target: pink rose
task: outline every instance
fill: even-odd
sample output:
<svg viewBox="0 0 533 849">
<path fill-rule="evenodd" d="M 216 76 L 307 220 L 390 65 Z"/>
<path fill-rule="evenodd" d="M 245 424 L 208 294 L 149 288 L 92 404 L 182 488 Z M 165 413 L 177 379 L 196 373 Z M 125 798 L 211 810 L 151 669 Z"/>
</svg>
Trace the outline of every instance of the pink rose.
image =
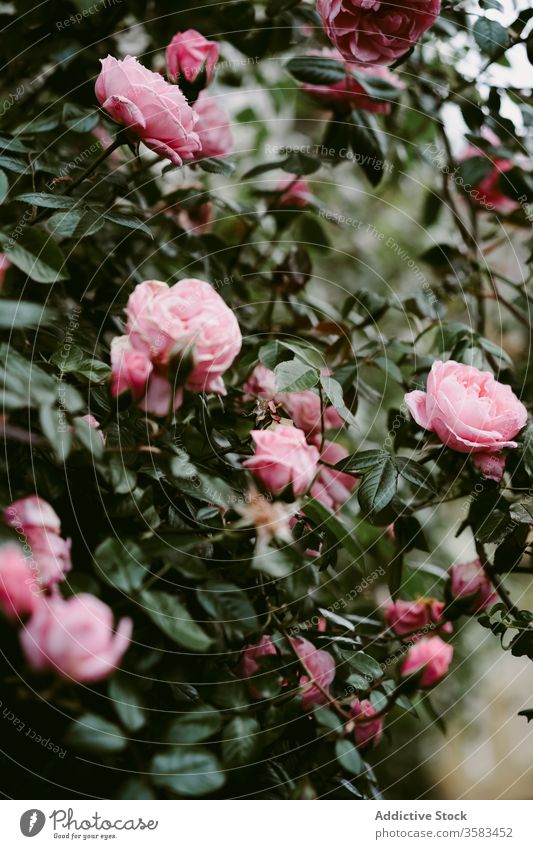
<svg viewBox="0 0 533 849">
<path fill-rule="evenodd" d="M 348 501 L 359 480 L 353 476 L 330 468 L 321 462 L 318 467 L 318 474 L 316 480 L 311 489 L 311 495 L 329 509 L 335 511 Z M 320 460 L 330 465 L 334 465 L 349 456 L 349 452 L 342 446 L 330 441 L 325 441 Z M 319 439 L 314 439 L 315 444 L 319 445 Z"/>
<path fill-rule="evenodd" d="M 267 400 L 274 400 L 276 394 L 275 377 L 274 372 L 263 365 L 259 363 L 249 376 L 242 389 L 246 400 L 251 396 L 255 396 Z"/>
<path fill-rule="evenodd" d="M 250 678 L 256 674 L 261 668 L 260 657 L 267 655 L 277 655 L 278 652 L 270 636 L 264 634 L 258 644 L 247 646 L 242 655 L 239 668 L 239 673 L 242 678 Z M 261 698 L 261 693 L 250 684 L 250 691 L 254 698 Z"/>
<path fill-rule="evenodd" d="M 335 46 L 346 59 L 365 64 L 388 65 L 406 53 L 434 23 L 440 11 L 440 0 L 405 0 L 400 4 L 385 2 L 381 0 L 318 0 L 317 10 L 322 19 L 326 33 Z"/>
<path fill-rule="evenodd" d="M 288 426 L 279 426 L 273 429 L 252 431 L 251 435 L 256 445 L 255 455 L 243 463 L 267 489 L 274 494 L 280 494 L 290 485 L 295 496 L 301 495 L 308 490 L 316 474 L 319 455 L 317 448 L 306 443 L 304 431 Z"/>
<path fill-rule="evenodd" d="M 328 703 L 328 699 L 313 682 L 317 682 L 323 689 L 329 692 L 329 688 L 334 679 L 336 669 L 333 657 L 326 651 L 316 649 L 313 644 L 301 637 L 290 637 L 290 641 L 294 650 L 303 663 L 304 667 L 308 673 L 300 676 L 299 681 L 302 702 L 305 709 L 310 709 L 315 706 L 323 705 Z"/>
<path fill-rule="evenodd" d="M 0 608 L 9 619 L 18 619 L 22 616 L 33 613 L 37 604 L 40 588 L 36 581 L 36 577 L 24 556 L 20 547 L 13 543 L 9 543 L 0 547 Z"/>
<path fill-rule="evenodd" d="M 369 700 L 365 699 L 362 700 L 356 699 L 350 705 L 352 715 L 356 718 L 354 734 L 357 748 L 364 749 L 370 746 L 377 746 L 381 739 L 383 727 L 383 719 L 380 717 L 374 718 L 377 712 Z"/>
<path fill-rule="evenodd" d="M 506 464 L 506 458 L 503 454 L 477 453 L 472 456 L 472 463 L 476 469 L 478 469 L 485 478 L 498 482 L 502 479 Z"/>
<path fill-rule="evenodd" d="M 401 677 L 406 677 L 420 673 L 419 686 L 423 688 L 431 687 L 445 676 L 451 663 L 453 655 L 453 648 L 438 636 L 418 640 L 409 650 L 401 668 Z"/>
<path fill-rule="evenodd" d="M 328 85 L 322 85 L 304 84 L 303 90 L 326 107 L 350 110 L 354 108 L 374 113 L 390 114 L 392 106 L 387 96 L 377 99 L 366 90 L 364 76 L 378 78 L 388 85 L 401 90 L 403 85 L 399 78 L 384 66 L 358 65 L 353 69 L 357 79 L 351 74 L 352 69 L 350 63 L 345 62 L 346 76 L 344 80 Z M 315 54 L 343 62 L 343 56 L 335 49 L 325 49 Z"/>
<path fill-rule="evenodd" d="M 161 157 L 168 158 L 174 165 L 181 166 L 184 160 L 194 159 L 201 147 L 195 128 L 198 118 L 178 86 L 166 82 L 162 76 L 147 69 L 135 57 L 127 56 L 122 61 L 109 56 L 101 61 L 102 69 L 96 81 L 95 91 L 98 101 L 116 122 L 128 128 L 130 136 L 142 142 Z"/>
<path fill-rule="evenodd" d="M 451 360 L 447 362 L 435 361 L 428 376 L 426 392 L 415 390 L 405 395 L 405 401 L 412 416 L 421 427 L 436 433 L 440 440 L 451 449 L 464 453 L 477 452 L 483 453 L 500 451 L 504 448 L 514 448 L 518 444 L 511 439 L 524 427 L 527 420 L 527 411 L 508 385 L 500 383 L 489 373 Z"/>
<path fill-rule="evenodd" d="M 90 414 L 88 414 L 84 416 L 83 415 L 82 420 L 86 421 L 90 427 L 97 431 L 98 431 L 98 435 L 103 445 L 107 442 L 105 436 L 100 429 L 100 423 L 95 417 Z"/>
<path fill-rule="evenodd" d="M 399 600 L 391 603 L 386 607 L 384 617 L 387 624 L 398 636 L 406 634 L 418 636 L 414 633 L 418 630 L 424 631 L 431 625 L 436 626 L 445 633 L 450 633 L 452 629 L 451 623 L 443 621 L 442 616 L 444 608 L 444 603 L 431 598 L 415 601 Z"/>
<path fill-rule="evenodd" d="M 71 542 L 59 536 L 61 528 L 59 518 L 51 506 L 44 500 L 36 496 L 31 496 L 15 502 L 5 510 L 5 522 L 16 531 L 23 543 L 23 549 L 28 548 L 29 564 L 33 570 L 35 578 L 42 587 L 49 587 L 58 582 L 62 581 L 65 575 L 72 567 L 70 554 Z"/>
<path fill-rule="evenodd" d="M 275 188 L 276 192 L 280 193 L 280 197 L 275 201 L 277 208 L 295 208 L 302 209 L 308 206 L 312 199 L 312 195 L 307 182 L 304 178 L 298 178 L 293 175 L 289 175 L 278 182 Z"/>
<path fill-rule="evenodd" d="M 184 77 L 187 82 L 194 83 L 202 72 L 205 71 L 205 85 L 209 84 L 213 78 L 215 66 L 219 55 L 219 47 L 217 43 L 207 39 L 200 33 L 192 28 L 182 32 L 176 33 L 166 49 L 166 60 L 170 77 L 179 82 L 180 75 Z"/>
<path fill-rule="evenodd" d="M 0 286 L 2 286 L 6 273 L 8 269 L 11 265 L 10 261 L 6 255 L 0 252 Z"/>
<path fill-rule="evenodd" d="M 473 191 L 468 184 L 465 188 L 474 202 L 490 211 L 495 210 L 502 214 L 508 214 L 519 208 L 520 204 L 515 200 L 506 196 L 500 188 L 500 176 L 513 169 L 515 163 L 501 157 L 491 156 L 490 152 L 474 145 L 469 145 L 461 156 L 462 162 L 474 158 L 485 158 L 491 163 L 491 167 L 487 174 L 475 185 Z M 501 141 L 489 128 L 483 127 L 480 134 L 495 148 L 501 145 Z"/>
<path fill-rule="evenodd" d="M 132 350 L 139 355 L 138 383 L 133 386 L 139 397 L 149 375 L 146 397 L 141 406 L 152 412 L 165 406 L 167 411 L 171 400 L 171 388 L 167 378 L 168 366 L 182 356 L 191 358 L 191 368 L 186 381 L 186 388 L 194 392 L 226 393 L 222 376 L 228 370 L 241 348 L 242 338 L 237 320 L 233 312 L 209 284 L 198 279 L 184 279 L 170 287 L 159 281 L 147 281 L 138 285 L 130 297 L 126 309 L 128 335 L 112 343 L 118 350 L 116 366 L 112 363 L 118 386 L 120 373 L 119 364 L 124 350 Z M 126 368 L 129 381 L 133 370 Z M 182 402 L 179 392 L 175 404 Z M 155 373 L 151 373 L 148 363 L 152 365 Z"/>
<path fill-rule="evenodd" d="M 53 669 L 62 676 L 81 682 L 97 681 L 113 672 L 116 668 L 129 645 L 132 631 L 132 620 L 123 617 L 114 633 L 112 609 L 91 594 L 83 593 L 66 600 L 57 595 L 42 601 L 21 633 L 22 648 L 30 665 L 38 670 Z"/>
<path fill-rule="evenodd" d="M 233 138 L 228 117 L 224 110 L 220 107 L 215 99 L 202 92 L 193 106 L 198 118 L 198 123 L 196 129 L 200 140 L 201 150 L 196 154 L 196 158 L 222 157 L 231 153 L 233 149 Z"/>
<path fill-rule="evenodd" d="M 498 597 L 491 582 L 485 572 L 479 559 L 473 561 L 452 566 L 449 572 L 450 577 L 449 590 L 453 599 L 467 602 L 464 613 L 478 613 L 496 602 Z"/>
</svg>

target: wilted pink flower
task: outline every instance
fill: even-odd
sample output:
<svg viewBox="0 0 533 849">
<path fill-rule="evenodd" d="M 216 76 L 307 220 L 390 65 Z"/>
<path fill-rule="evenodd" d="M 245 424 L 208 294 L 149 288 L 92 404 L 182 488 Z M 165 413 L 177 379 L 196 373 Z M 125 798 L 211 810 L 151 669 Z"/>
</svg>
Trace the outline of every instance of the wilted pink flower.
<svg viewBox="0 0 533 849">
<path fill-rule="evenodd" d="M 407 634 L 416 636 L 415 632 L 419 630 L 425 632 L 429 626 L 434 626 L 446 633 L 450 633 L 452 629 L 451 623 L 443 621 L 442 616 L 444 608 L 444 603 L 431 598 L 414 601 L 400 600 L 391 603 L 386 607 L 384 616 L 387 624 L 396 634 L 401 635 Z"/>
<path fill-rule="evenodd" d="M 500 453 L 477 453 L 472 456 L 472 463 L 481 473 L 486 478 L 498 482 L 502 479 L 506 464 L 506 456 Z"/>
<path fill-rule="evenodd" d="M 421 688 L 428 688 L 432 686 L 445 676 L 451 663 L 453 655 L 453 648 L 438 636 L 420 639 L 409 649 L 406 658 L 401 667 L 401 676 L 405 677 L 416 674 L 421 673 L 419 684 Z"/>
<path fill-rule="evenodd" d="M 349 456 L 349 452 L 342 446 L 330 441 L 326 441 L 323 447 L 318 468 L 318 475 L 311 489 L 311 495 L 329 509 L 335 511 L 348 501 L 359 480 L 353 476 L 330 468 L 323 463 L 334 465 Z M 318 439 L 315 439 L 315 444 L 318 445 Z"/>
<path fill-rule="evenodd" d="M 182 76 L 190 83 L 194 83 L 200 74 L 205 70 L 205 85 L 209 84 L 213 77 L 215 67 L 219 54 L 219 47 L 217 43 L 207 39 L 200 33 L 192 28 L 182 32 L 176 33 L 172 39 L 166 50 L 166 59 L 170 77 L 177 81 Z"/>
<path fill-rule="evenodd" d="M 450 594 L 453 599 L 465 602 L 464 612 L 477 613 L 495 603 L 498 597 L 479 559 L 470 562 L 454 565 L 449 569 L 450 581 L 449 586 Z"/>
<path fill-rule="evenodd" d="M 336 49 L 324 49 L 317 55 L 343 62 L 346 68 L 346 76 L 343 80 L 327 85 L 304 84 L 303 90 L 326 107 L 350 110 L 354 108 L 361 109 L 373 113 L 390 114 L 392 107 L 390 99 L 386 94 L 382 97 L 377 97 L 369 92 L 365 86 L 365 77 L 378 79 L 390 87 L 400 90 L 404 87 L 398 76 L 392 73 L 388 68 L 378 65 L 355 65 L 345 62 L 341 54 Z"/>
<path fill-rule="evenodd" d="M 2 286 L 6 273 L 11 264 L 10 260 L 8 258 L 4 253 L 0 253 L 0 287 Z"/>
<path fill-rule="evenodd" d="M 0 608 L 8 618 L 18 619 L 22 616 L 33 613 L 37 603 L 40 588 L 36 581 L 36 577 L 24 556 L 20 547 L 12 542 L 0 547 Z"/>
<path fill-rule="evenodd" d="M 291 484 L 294 495 L 300 495 L 308 490 L 316 473 L 319 453 L 315 446 L 307 445 L 303 431 L 293 427 L 279 426 L 268 430 L 255 430 L 250 433 L 256 445 L 254 456 L 243 463 L 267 489 L 274 494 L 279 494 Z"/>
<path fill-rule="evenodd" d="M 23 545 L 23 552 L 27 547 L 29 561 L 36 579 L 42 587 L 48 587 L 62 580 L 72 566 L 70 555 L 71 542 L 59 536 L 61 528 L 59 518 L 51 506 L 45 501 L 37 496 L 31 496 L 16 501 L 5 510 L 5 519 L 7 524 L 16 530 Z"/>
<path fill-rule="evenodd" d="M 318 0 L 317 10 L 322 19 L 325 30 L 329 38 L 346 59 L 365 64 L 369 63 L 387 65 L 406 53 L 434 23 L 440 11 L 440 0 L 405 0 L 400 4 L 385 2 L 381 0 Z"/>
<path fill-rule="evenodd" d="M 201 147 L 195 128 L 198 118 L 178 86 L 166 82 L 162 76 L 147 69 L 135 57 L 127 56 L 121 61 L 108 55 L 101 63 L 102 69 L 96 81 L 95 91 L 98 101 L 116 122 L 128 128 L 131 137 L 139 140 L 160 156 L 169 159 L 174 165 L 181 166 L 184 160 L 194 159 Z"/>
<path fill-rule="evenodd" d="M 196 158 L 222 157 L 230 154 L 233 149 L 233 139 L 229 119 L 226 113 L 219 105 L 215 99 L 202 92 L 193 106 L 199 118 L 196 128 L 202 149 L 196 154 Z"/>
<path fill-rule="evenodd" d="M 294 650 L 303 663 L 308 674 L 301 675 L 299 679 L 302 703 L 305 709 L 310 709 L 315 706 L 323 705 L 328 703 L 328 699 L 313 682 L 317 682 L 323 690 L 329 691 L 329 687 L 334 679 L 336 669 L 333 657 L 327 651 L 316 649 L 313 644 L 301 637 L 291 637 L 290 641 Z"/>
<path fill-rule="evenodd" d="M 527 420 L 527 411 L 509 386 L 498 382 L 490 373 L 451 360 L 447 362 L 435 361 L 428 376 L 426 391 L 412 391 L 405 396 L 405 401 L 415 421 L 422 427 L 437 434 L 438 438 L 451 449 L 464 453 L 477 452 L 483 453 L 500 451 L 504 448 L 514 448 L 518 444 L 511 439 L 524 427 Z"/>
<path fill-rule="evenodd" d="M 132 620 L 124 617 L 113 632 L 113 613 L 109 607 L 93 595 L 83 593 L 65 600 L 58 595 L 41 601 L 32 617 L 21 632 L 21 642 L 24 653 L 30 665 L 39 670 L 53 669 L 64 677 L 81 682 L 97 681 L 113 672 L 116 668 L 129 645 L 132 631 Z"/>
<path fill-rule="evenodd" d="M 352 714 L 356 719 L 354 732 L 356 744 L 359 749 L 364 749 L 370 746 L 377 746 L 381 739 L 383 727 L 383 719 L 375 716 L 377 712 L 368 699 L 359 700 L 355 699 L 350 706 Z"/>
<path fill-rule="evenodd" d="M 312 199 L 312 195 L 307 182 L 304 178 L 299 178 L 293 175 L 290 175 L 281 179 L 276 185 L 275 190 L 280 195 L 276 202 L 277 208 L 295 208 L 302 209 L 308 206 Z"/>
</svg>

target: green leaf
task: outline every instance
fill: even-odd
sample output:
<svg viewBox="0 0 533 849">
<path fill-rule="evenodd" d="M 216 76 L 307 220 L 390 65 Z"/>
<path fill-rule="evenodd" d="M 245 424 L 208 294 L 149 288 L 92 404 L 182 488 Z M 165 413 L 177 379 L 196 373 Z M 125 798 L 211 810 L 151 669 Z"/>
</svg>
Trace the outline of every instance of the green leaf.
<svg viewBox="0 0 533 849">
<path fill-rule="evenodd" d="M 428 470 L 422 465 L 411 459 L 402 457 L 395 457 L 393 460 L 395 466 L 401 476 L 411 483 L 417 486 L 430 491 L 435 494 L 438 493 L 430 477 Z"/>
<path fill-rule="evenodd" d="M 104 446 L 101 433 L 98 429 L 90 425 L 84 418 L 77 417 L 73 419 L 73 424 L 76 437 L 83 447 L 88 450 L 91 455 L 97 460 L 102 458 L 104 451 Z"/>
<path fill-rule="evenodd" d="M 78 202 L 77 200 L 69 197 L 56 195 L 44 192 L 18 194 L 15 199 L 19 201 L 24 202 L 37 207 L 61 209 L 69 209 L 75 206 Z"/>
<path fill-rule="evenodd" d="M 335 466 L 337 470 L 349 472 L 355 474 L 362 474 L 374 467 L 383 463 L 385 459 L 390 458 L 390 454 L 382 449 L 372 449 L 367 451 L 357 452 L 338 462 Z"/>
<path fill-rule="evenodd" d="M 7 256 L 12 263 L 29 276 L 32 280 L 43 283 L 54 283 L 68 278 L 68 273 L 65 266 L 65 258 L 59 247 L 47 232 L 34 227 L 24 229 L 18 239 L 12 238 L 4 233 L 0 234 L 0 243 L 1 249 Z"/>
<path fill-rule="evenodd" d="M 196 161 L 196 164 L 203 170 L 209 173 L 219 174 L 228 177 L 234 172 L 236 167 L 234 163 L 226 159 L 208 157 Z"/>
<path fill-rule="evenodd" d="M 202 747 L 174 746 L 167 752 L 155 756 L 151 762 L 151 777 L 154 784 L 179 795 L 194 798 L 206 795 L 220 789 L 224 783 L 225 779 L 217 759 L 209 750 Z"/>
<path fill-rule="evenodd" d="M 100 230 L 104 224 L 104 217 L 101 213 L 88 208 L 81 207 L 77 207 L 65 212 L 58 212 L 52 215 L 46 222 L 47 229 L 56 236 L 64 238 L 73 238 L 78 239 L 92 235 Z"/>
<path fill-rule="evenodd" d="M 42 325 L 50 324 L 53 320 L 53 313 L 41 305 L 24 301 L 5 300 L 1 298 L 0 303 L 0 329 L 36 328 Z"/>
<path fill-rule="evenodd" d="M 147 720 L 147 714 L 139 694 L 135 686 L 135 678 L 132 676 L 127 676 L 123 673 L 118 673 L 111 680 L 109 684 L 109 696 L 113 701 L 115 710 L 119 718 L 125 727 L 131 732 L 135 732 L 141 729 Z"/>
<path fill-rule="evenodd" d="M 2 204 L 7 196 L 9 189 L 9 184 L 8 179 L 5 173 L 0 170 L 0 204 Z"/>
<path fill-rule="evenodd" d="M 146 224 L 140 219 L 134 216 L 130 216 L 117 213 L 113 211 L 107 211 L 102 215 L 105 219 L 123 227 L 134 230 L 139 230 L 147 235 L 151 238 L 153 238 L 152 232 Z"/>
<path fill-rule="evenodd" d="M 330 85 L 345 80 L 347 75 L 345 67 L 343 63 L 335 59 L 322 56 L 299 56 L 293 58 L 287 63 L 286 67 L 293 77 L 301 82 L 317 85 Z"/>
<path fill-rule="evenodd" d="M 291 354 L 282 343 L 277 340 L 274 340 L 261 347 L 258 353 L 258 358 L 261 363 L 271 370 L 274 370 L 277 364 L 283 361 L 290 360 L 292 359 Z"/>
<path fill-rule="evenodd" d="M 252 563 L 252 569 L 263 573 L 274 579 L 282 579 L 288 577 L 292 572 L 295 567 L 294 557 L 291 554 L 291 550 L 286 546 L 281 549 L 274 547 L 270 547 L 263 549 L 255 554 Z"/>
<path fill-rule="evenodd" d="M 123 542 L 115 538 L 108 538 L 99 545 L 95 552 L 95 567 L 97 575 L 105 580 L 108 584 L 125 593 L 129 594 L 140 588 L 145 577 L 150 571 L 143 561 L 143 552 L 136 543 L 128 540 Z"/>
<path fill-rule="evenodd" d="M 348 424 L 358 428 L 358 425 L 355 417 L 346 405 L 344 401 L 342 386 L 333 378 L 325 374 L 321 374 L 320 379 L 323 391 L 326 397 L 335 408 L 343 420 Z"/>
<path fill-rule="evenodd" d="M 16 159 L 18 158 L 2 155 L 0 155 L 0 167 L 16 173 L 25 174 L 29 173 L 29 167 L 28 163 L 22 160 Z"/>
<path fill-rule="evenodd" d="M 65 736 L 65 742 L 76 748 L 91 752 L 110 753 L 120 752 L 126 748 L 126 740 L 121 730 L 118 726 L 99 716 L 88 713 L 82 716 L 70 726 Z"/>
<path fill-rule="evenodd" d="M 357 162 L 364 172 L 372 186 L 376 186 L 382 181 L 385 156 L 379 137 L 380 130 L 374 116 L 361 110 L 353 110 L 350 116 L 350 143 Z"/>
<path fill-rule="evenodd" d="M 358 497 L 361 508 L 366 514 L 378 513 L 390 504 L 396 492 L 398 473 L 391 458 L 387 458 L 367 471 L 358 487 Z"/>
<path fill-rule="evenodd" d="M 237 716 L 225 726 L 222 738 L 222 756 L 225 765 L 231 768 L 245 765 L 252 762 L 257 749 L 257 737 L 261 732 L 261 727 L 255 718 L 243 716 Z"/>
<path fill-rule="evenodd" d="M 159 591 L 150 591 L 146 590 L 140 593 L 140 601 L 144 611 L 161 630 L 171 639 L 183 647 L 192 651 L 204 651 L 211 645 L 212 640 L 191 616 L 186 608 L 175 596 Z"/>
<path fill-rule="evenodd" d="M 509 41 L 507 30 L 499 22 L 483 17 L 477 20 L 474 25 L 473 30 L 475 40 L 478 46 L 487 56 L 492 57 L 500 53 L 502 49 L 506 47 Z"/>
<path fill-rule="evenodd" d="M 319 379 L 319 374 L 317 370 L 310 367 L 297 358 L 290 361 L 281 363 L 275 367 L 276 389 L 277 392 L 298 392 L 310 389 L 318 383 Z"/>
<path fill-rule="evenodd" d="M 336 515 L 332 513 L 320 502 L 314 499 L 310 499 L 303 507 L 304 514 L 310 517 L 319 530 L 323 526 L 330 532 L 335 540 L 350 554 L 353 559 L 352 567 L 359 569 L 359 561 L 363 558 L 363 553 L 356 539 L 351 535 L 351 531 L 346 527 L 341 519 Z"/>
<path fill-rule="evenodd" d="M 39 411 L 39 419 L 42 430 L 48 441 L 53 448 L 59 462 L 64 463 L 70 452 L 72 444 L 72 432 L 64 411 L 49 405 L 42 405 Z"/>
<path fill-rule="evenodd" d="M 198 589 L 197 593 L 199 602 L 207 613 L 218 623 L 241 631 L 246 634 L 257 630 L 258 626 L 257 614 L 246 593 L 234 584 L 228 582 L 212 580 L 208 582 Z"/>
<path fill-rule="evenodd" d="M 353 743 L 346 739 L 337 741 L 335 748 L 336 758 L 345 770 L 355 775 L 361 774 L 364 770 L 364 763 L 359 753 Z"/>
<path fill-rule="evenodd" d="M 100 115 L 97 110 L 84 108 L 72 103 L 65 103 L 63 107 L 62 119 L 66 127 L 71 130 L 78 133 L 89 133 L 99 123 Z"/>
<path fill-rule="evenodd" d="M 219 732 L 222 725 L 222 719 L 220 713 L 209 704 L 196 705 L 183 714 L 174 718 L 165 735 L 165 742 L 176 744 L 185 743 L 198 743 L 210 738 Z"/>
<path fill-rule="evenodd" d="M 360 675 L 365 677 L 367 682 L 383 677 L 383 670 L 380 664 L 374 658 L 362 651 L 358 651 L 353 653 L 343 652 L 343 656 L 347 661 Z"/>
<path fill-rule="evenodd" d="M 526 709 L 518 712 L 518 716 L 522 716 L 526 718 L 528 723 L 532 720 L 533 720 L 533 709 Z"/>
</svg>

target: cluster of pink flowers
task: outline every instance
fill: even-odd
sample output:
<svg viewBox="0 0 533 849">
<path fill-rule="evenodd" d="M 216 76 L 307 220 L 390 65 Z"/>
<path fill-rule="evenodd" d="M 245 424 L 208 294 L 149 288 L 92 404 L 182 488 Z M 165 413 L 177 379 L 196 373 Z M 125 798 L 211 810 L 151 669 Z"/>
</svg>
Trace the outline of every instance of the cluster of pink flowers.
<svg viewBox="0 0 533 849">
<path fill-rule="evenodd" d="M 475 464 L 485 476 L 497 480 L 501 479 L 505 465 L 503 449 L 518 447 L 514 438 L 525 425 L 527 420 L 527 411 L 509 386 L 496 381 L 490 373 L 451 360 L 447 362 L 435 361 L 429 374 L 425 391 L 415 390 L 405 395 L 405 401 L 410 412 L 417 424 L 436 434 L 443 444 L 456 451 L 474 455 Z"/>
<path fill-rule="evenodd" d="M 181 404 L 183 395 L 181 385 L 176 389 L 172 383 L 172 369 L 185 364 L 188 370 L 183 382 L 186 388 L 194 392 L 213 392 L 221 395 L 226 393 L 222 376 L 230 367 L 241 348 L 242 338 L 239 326 L 234 314 L 223 300 L 207 282 L 195 279 L 184 279 L 172 286 L 156 281 L 147 281 L 138 285 L 130 297 L 126 309 L 127 320 L 126 335 L 113 339 L 111 350 L 112 374 L 112 392 L 116 397 L 127 391 L 131 392 L 133 399 L 143 410 L 158 416 L 165 416 L 173 406 L 176 410 Z"/>
<path fill-rule="evenodd" d="M 385 610 L 385 620 L 389 628 L 400 636 L 406 636 L 410 639 L 417 639 L 429 631 L 438 630 L 449 634 L 452 630 L 452 624 L 443 620 L 444 603 L 431 598 L 414 601 L 400 600 L 390 603 Z"/>
<path fill-rule="evenodd" d="M 70 543 L 62 538 L 60 520 L 50 504 L 37 496 L 31 496 L 15 502 L 5 510 L 6 523 L 16 531 L 23 546 L 10 542 L 0 548 L 0 607 L 8 618 L 14 620 L 29 617 L 22 627 L 20 638 L 22 648 L 29 664 L 38 670 L 52 670 L 64 677 L 81 682 L 91 682 L 103 678 L 115 669 L 129 645 L 133 625 L 129 618 L 123 618 L 113 632 L 113 614 L 110 608 L 94 596 L 85 593 L 66 599 L 60 595 L 58 585 L 71 568 Z"/>
<path fill-rule="evenodd" d="M 213 77 L 219 49 L 216 43 L 208 40 L 193 29 L 175 35 L 168 47 L 166 53 L 170 83 L 162 75 L 146 68 L 136 58 L 128 55 L 122 61 L 110 56 L 101 61 L 102 68 L 95 85 L 96 98 L 108 114 L 120 125 L 127 128 L 129 138 L 134 141 L 141 141 L 150 149 L 163 158 L 168 158 L 175 166 L 181 166 L 183 162 L 208 157 L 227 155 L 232 150 L 233 142 L 228 116 L 215 100 L 202 91 L 194 103 L 189 103 L 178 82 L 194 83 L 203 74 L 202 82 L 207 85 Z"/>
<path fill-rule="evenodd" d="M 364 64 L 389 65 L 412 48 L 427 29 L 433 25 L 440 12 L 440 0 L 405 0 L 400 4 L 385 2 L 381 0 L 318 0 L 317 11 L 321 17 L 327 35 L 338 50 L 346 59 Z"/>
<path fill-rule="evenodd" d="M 278 495 L 291 484 L 295 495 L 302 494 L 310 489 L 311 495 L 330 509 L 335 510 L 348 500 L 357 482 L 354 477 L 330 468 L 348 455 L 348 451 L 340 445 L 326 440 L 320 454 L 321 432 L 321 407 L 319 395 L 311 390 L 288 393 L 276 393 L 274 373 L 260 363 L 254 369 L 244 386 L 245 397 L 257 397 L 276 405 L 282 405 L 292 419 L 294 427 L 279 426 L 269 430 L 251 432 L 256 446 L 255 456 L 244 463 L 270 492 Z M 324 430 L 334 430 L 343 426 L 343 421 L 333 406 L 327 406 L 324 410 Z"/>
</svg>

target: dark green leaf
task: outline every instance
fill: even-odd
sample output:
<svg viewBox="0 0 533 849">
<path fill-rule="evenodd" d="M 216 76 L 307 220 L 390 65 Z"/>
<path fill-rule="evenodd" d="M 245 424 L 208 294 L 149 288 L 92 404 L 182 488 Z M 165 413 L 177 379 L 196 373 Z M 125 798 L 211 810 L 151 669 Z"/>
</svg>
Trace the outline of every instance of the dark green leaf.
<svg viewBox="0 0 533 849">
<path fill-rule="evenodd" d="M 165 735 L 165 742 L 176 744 L 183 743 L 197 743 L 208 739 L 218 733 L 222 725 L 221 714 L 214 708 L 206 703 L 189 709 L 184 713 L 174 718 Z"/>
<path fill-rule="evenodd" d="M 212 640 L 192 617 L 185 606 L 174 596 L 164 592 L 146 590 L 140 593 L 140 602 L 144 611 L 161 630 L 171 639 L 183 647 L 192 651 L 204 651 L 211 645 Z"/>
<path fill-rule="evenodd" d="M 292 58 L 287 64 L 287 69 L 295 79 L 299 81 L 316 85 L 331 85 L 346 79 L 346 70 L 343 63 L 335 59 L 323 56 L 301 56 Z"/>
<path fill-rule="evenodd" d="M 58 246 L 48 233 L 34 227 L 24 229 L 18 239 L 11 238 L 4 233 L 0 235 L 0 246 L 11 262 L 24 272 L 33 280 L 44 283 L 53 283 L 68 278 L 64 255 Z"/>
<path fill-rule="evenodd" d="M 225 780 L 224 775 L 221 771 L 217 758 L 207 748 L 186 746 L 172 746 L 169 750 L 154 757 L 151 762 L 151 777 L 154 784 L 178 795 L 194 798 L 204 796 L 221 788 Z"/>
<path fill-rule="evenodd" d="M 382 462 L 368 470 L 364 475 L 363 479 L 358 488 L 358 497 L 361 508 L 367 514 L 377 513 L 384 509 L 390 503 L 396 492 L 398 473 L 392 460 L 388 458 Z"/>
<path fill-rule="evenodd" d="M 78 749 L 91 752 L 113 753 L 122 751 L 126 746 L 126 740 L 118 726 L 99 716 L 87 713 L 82 716 L 70 726 L 65 736 L 65 742 Z"/>
<path fill-rule="evenodd" d="M 251 763 L 257 748 L 257 737 L 261 732 L 261 728 L 255 717 L 237 716 L 225 726 L 222 738 L 222 754 L 225 765 L 231 768 Z"/>
<path fill-rule="evenodd" d="M 358 775 L 362 773 L 364 769 L 364 764 L 360 755 L 353 743 L 346 739 L 337 741 L 335 748 L 336 757 L 343 768 L 354 775 Z"/>
</svg>

